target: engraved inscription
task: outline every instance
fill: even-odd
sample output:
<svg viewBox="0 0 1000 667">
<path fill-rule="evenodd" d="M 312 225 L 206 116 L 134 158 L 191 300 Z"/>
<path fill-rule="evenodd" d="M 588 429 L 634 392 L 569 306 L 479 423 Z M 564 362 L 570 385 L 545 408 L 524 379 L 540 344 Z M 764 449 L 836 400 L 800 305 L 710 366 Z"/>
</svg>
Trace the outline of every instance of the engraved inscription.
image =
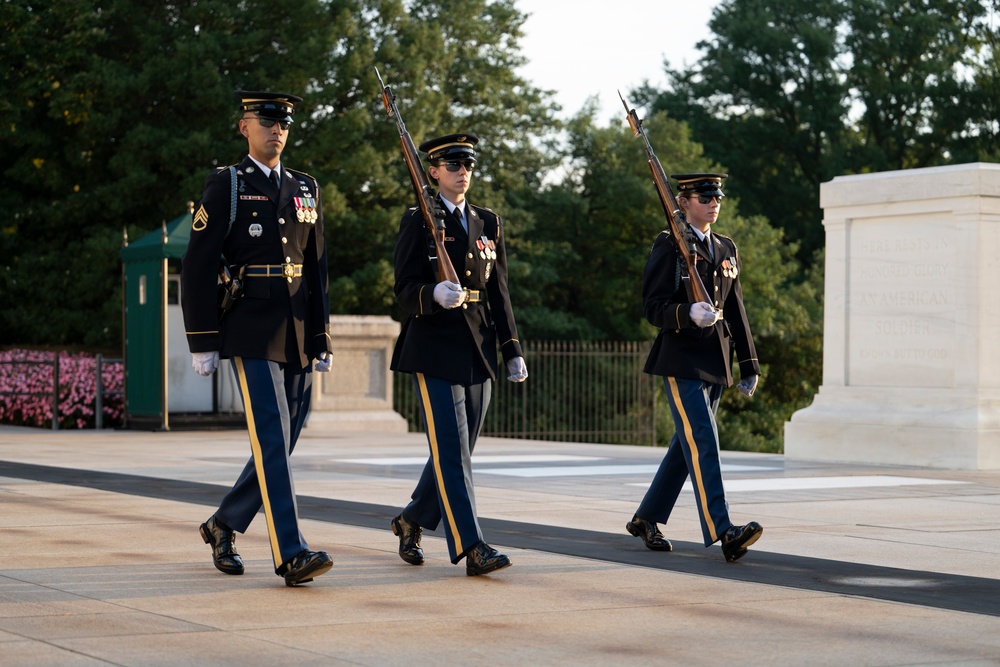
<svg viewBox="0 0 1000 667">
<path fill-rule="evenodd" d="M 954 260 L 958 245 L 936 221 L 893 220 L 868 223 L 854 227 L 850 255 L 848 324 L 849 338 L 849 382 L 854 385 L 943 387 L 952 384 L 954 324 L 948 313 L 958 305 L 960 297 L 953 289 L 958 280 Z"/>
</svg>

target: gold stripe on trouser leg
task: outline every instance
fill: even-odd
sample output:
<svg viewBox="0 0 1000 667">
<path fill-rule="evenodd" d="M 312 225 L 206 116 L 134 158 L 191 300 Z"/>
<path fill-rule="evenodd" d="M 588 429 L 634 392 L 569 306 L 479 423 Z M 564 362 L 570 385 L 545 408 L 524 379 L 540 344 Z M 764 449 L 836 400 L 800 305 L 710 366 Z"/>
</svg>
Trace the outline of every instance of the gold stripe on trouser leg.
<svg viewBox="0 0 1000 667">
<path fill-rule="evenodd" d="M 418 381 L 427 427 L 427 431 L 438 489 L 447 520 L 456 543 L 456 553 L 461 554 L 465 551 L 461 541 L 461 536 L 457 527 L 446 490 L 440 465 L 440 457 L 432 408 L 423 373 L 415 373 Z"/>
<path fill-rule="evenodd" d="M 240 357 L 234 357 L 239 383 L 245 410 L 251 447 L 261 493 L 272 551 L 272 555 L 276 568 L 281 567 L 281 553 L 274 524 L 268 493 L 268 489 L 260 444 L 257 434 L 249 391 L 242 360 Z"/>
<path fill-rule="evenodd" d="M 698 450 L 694 440 L 692 428 L 680 397 L 676 382 L 673 377 L 668 377 L 672 395 L 684 428 L 685 439 L 690 453 L 692 481 L 698 490 L 697 496 L 701 506 L 701 510 L 712 539 L 712 543 L 716 542 L 717 537 L 713 518 L 709 512 L 704 484 L 702 477 Z"/>
</svg>

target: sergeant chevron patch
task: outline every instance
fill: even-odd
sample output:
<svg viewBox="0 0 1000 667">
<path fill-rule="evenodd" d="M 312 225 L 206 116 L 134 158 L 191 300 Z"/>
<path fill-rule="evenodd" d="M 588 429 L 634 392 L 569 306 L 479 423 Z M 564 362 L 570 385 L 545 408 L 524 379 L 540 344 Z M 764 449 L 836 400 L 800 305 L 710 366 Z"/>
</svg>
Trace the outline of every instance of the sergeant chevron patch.
<svg viewBox="0 0 1000 667">
<path fill-rule="evenodd" d="M 192 229 L 194 231 L 202 231 L 207 227 L 208 217 L 207 211 L 205 209 L 203 204 L 195 214 L 193 218 Z"/>
</svg>

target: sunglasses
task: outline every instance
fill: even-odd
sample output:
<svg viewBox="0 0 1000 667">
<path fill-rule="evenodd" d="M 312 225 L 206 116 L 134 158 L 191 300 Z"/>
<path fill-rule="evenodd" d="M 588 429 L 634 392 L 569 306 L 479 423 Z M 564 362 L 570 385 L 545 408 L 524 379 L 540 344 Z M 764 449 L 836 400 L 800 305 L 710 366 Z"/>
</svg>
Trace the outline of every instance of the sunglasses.
<svg viewBox="0 0 1000 667">
<path fill-rule="evenodd" d="M 277 122 L 282 130 L 287 130 L 291 122 L 286 120 L 280 120 L 265 118 L 257 117 L 253 117 L 259 122 L 262 127 L 267 128 L 272 128 Z"/>
<path fill-rule="evenodd" d="M 697 198 L 700 203 L 704 205 L 714 201 L 721 204 L 722 199 L 722 195 L 716 195 L 712 196 L 708 195 L 699 195 Z"/>
<path fill-rule="evenodd" d="M 462 161 L 449 161 L 440 163 L 436 166 L 443 166 L 450 172 L 458 172 L 463 165 L 468 172 L 472 172 L 476 166 L 476 162 L 472 160 L 464 160 Z"/>
</svg>

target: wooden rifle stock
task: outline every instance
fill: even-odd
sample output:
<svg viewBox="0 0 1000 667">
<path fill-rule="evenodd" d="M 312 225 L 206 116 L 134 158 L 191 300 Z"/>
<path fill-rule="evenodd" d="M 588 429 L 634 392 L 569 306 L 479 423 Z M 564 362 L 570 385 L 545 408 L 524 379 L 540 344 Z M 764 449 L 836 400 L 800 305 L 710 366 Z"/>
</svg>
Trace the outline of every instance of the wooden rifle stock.
<svg viewBox="0 0 1000 667">
<path fill-rule="evenodd" d="M 651 146 L 640 119 L 634 109 L 630 110 L 619 90 L 619 95 L 625 107 L 629 124 L 635 136 L 641 136 L 644 142 L 648 162 L 659 197 L 665 211 L 671 233 L 675 239 L 678 251 L 686 267 L 687 274 L 689 278 L 687 288 L 688 294 L 692 302 L 706 302 L 714 308 L 714 302 L 704 285 L 696 266 L 697 255 L 694 251 L 695 235 L 689 224 L 680 220 L 680 210 L 665 173 Z"/>
<path fill-rule="evenodd" d="M 457 273 L 444 247 L 445 228 L 443 219 L 438 219 L 435 215 L 434 195 L 424 174 L 417 151 L 409 134 L 406 129 L 395 103 L 395 96 L 389 87 L 385 85 L 376 67 L 375 71 L 382 87 L 382 100 L 388 116 L 395 119 L 405 160 L 424 220 L 433 240 L 437 262 L 437 276 L 439 281 L 449 281 L 457 284 L 460 283 Z"/>
</svg>

